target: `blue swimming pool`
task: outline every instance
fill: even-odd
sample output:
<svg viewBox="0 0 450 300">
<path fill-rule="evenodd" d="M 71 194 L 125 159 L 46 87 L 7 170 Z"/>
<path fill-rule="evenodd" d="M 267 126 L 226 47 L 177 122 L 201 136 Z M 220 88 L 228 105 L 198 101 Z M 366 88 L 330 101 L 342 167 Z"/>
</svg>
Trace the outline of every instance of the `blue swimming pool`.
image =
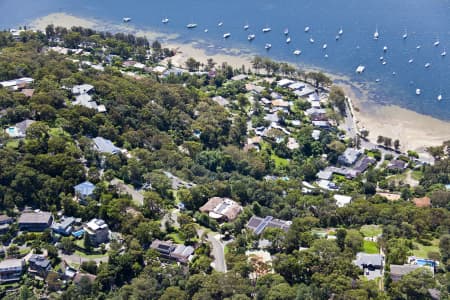
<svg viewBox="0 0 450 300">
<path fill-rule="evenodd" d="M 75 238 L 79 238 L 83 236 L 84 232 L 85 232 L 84 229 L 79 230 L 74 232 L 72 232 L 72 234 Z"/>
<path fill-rule="evenodd" d="M 417 265 L 422 266 L 427 266 L 434 267 L 436 266 L 436 262 L 434 260 L 426 259 L 416 259 L 416 261 Z"/>
</svg>

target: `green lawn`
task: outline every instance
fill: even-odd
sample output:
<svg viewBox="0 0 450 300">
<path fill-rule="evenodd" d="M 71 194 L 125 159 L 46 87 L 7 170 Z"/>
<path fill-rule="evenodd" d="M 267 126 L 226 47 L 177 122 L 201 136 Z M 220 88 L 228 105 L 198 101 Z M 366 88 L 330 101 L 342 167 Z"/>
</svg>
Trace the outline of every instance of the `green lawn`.
<svg viewBox="0 0 450 300">
<path fill-rule="evenodd" d="M 19 140 L 15 139 L 14 140 L 10 140 L 6 143 L 6 147 L 12 149 L 17 149 L 19 145 Z"/>
<path fill-rule="evenodd" d="M 76 250 L 74 253 L 74 254 L 84 258 L 94 259 L 106 257 L 108 255 L 106 254 L 87 254 L 83 252 Z"/>
<path fill-rule="evenodd" d="M 289 163 L 290 162 L 286 159 L 280 157 L 272 153 L 271 158 L 275 163 L 276 168 L 284 167 L 288 165 Z"/>
<path fill-rule="evenodd" d="M 169 236 L 171 240 L 172 239 L 175 243 L 180 244 L 184 244 L 184 238 L 183 240 L 179 233 L 174 232 L 169 234 L 168 233 L 168 238 Z"/>
<path fill-rule="evenodd" d="M 417 257 L 424 258 L 429 258 L 428 255 L 429 252 L 438 252 L 439 254 L 439 239 L 435 239 L 431 241 L 431 245 L 430 246 L 426 246 L 421 244 L 417 242 L 414 242 L 414 248 L 418 248 L 417 249 L 413 249 L 413 255 Z"/>
<path fill-rule="evenodd" d="M 419 181 L 422 179 L 423 175 L 423 173 L 421 171 L 415 170 L 411 172 L 411 177 L 416 180 Z"/>
<path fill-rule="evenodd" d="M 368 241 L 364 240 L 363 244 L 363 248 L 365 253 L 374 254 L 380 253 L 379 252 L 378 244 L 372 241 Z"/>
<path fill-rule="evenodd" d="M 382 229 L 381 226 L 377 225 L 365 225 L 361 227 L 360 232 L 366 237 L 370 237 L 377 236 L 382 233 Z"/>
</svg>

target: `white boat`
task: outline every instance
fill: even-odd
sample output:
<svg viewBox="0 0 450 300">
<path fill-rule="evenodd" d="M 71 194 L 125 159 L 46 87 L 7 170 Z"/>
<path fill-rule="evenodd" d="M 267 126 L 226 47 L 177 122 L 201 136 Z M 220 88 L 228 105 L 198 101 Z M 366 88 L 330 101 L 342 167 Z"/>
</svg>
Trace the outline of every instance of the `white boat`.
<svg viewBox="0 0 450 300">
<path fill-rule="evenodd" d="M 355 72 L 359 74 L 363 73 L 365 70 L 365 66 L 361 65 L 360 65 L 357 67 Z"/>
<path fill-rule="evenodd" d="M 265 49 L 268 50 L 273 46 L 269 43 L 266 43 L 265 45 Z"/>
<path fill-rule="evenodd" d="M 378 78 L 374 81 L 378 83 L 380 82 L 380 79 Z"/>
<path fill-rule="evenodd" d="M 247 41 L 251 41 L 254 40 L 256 36 L 254 35 L 256 34 L 249 34 L 247 38 L 249 40 Z"/>
<path fill-rule="evenodd" d="M 437 100 L 440 101 L 443 99 L 442 93 L 441 95 L 440 93 L 437 97 Z"/>
<path fill-rule="evenodd" d="M 380 39 L 379 38 L 379 33 L 377 27 L 376 30 L 373 35 L 373 39 L 376 40 Z"/>
<path fill-rule="evenodd" d="M 410 58 L 412 59 L 409 59 L 408 63 L 410 64 L 414 62 L 414 59 Z"/>
<path fill-rule="evenodd" d="M 185 26 L 189 29 L 197 28 L 195 27 L 199 26 L 195 23 L 190 23 Z"/>
<path fill-rule="evenodd" d="M 327 53 L 326 55 L 325 53 L 324 58 L 328 58 L 329 57 Z"/>
<path fill-rule="evenodd" d="M 384 46 L 383 49 L 384 52 L 387 52 L 388 48 L 387 46 Z"/>
<path fill-rule="evenodd" d="M 380 61 L 383 61 L 384 59 L 383 55 L 382 57 L 381 55 L 379 58 Z"/>
<path fill-rule="evenodd" d="M 416 48 L 417 50 L 421 49 L 421 45 L 417 45 Z"/>
<path fill-rule="evenodd" d="M 124 17 L 123 20 L 124 23 L 127 23 L 131 21 L 132 19 L 129 17 Z"/>
<path fill-rule="evenodd" d="M 309 41 L 310 43 L 314 43 L 315 42 L 313 38 L 310 38 Z"/>
<path fill-rule="evenodd" d="M 327 50 L 327 44 L 325 44 L 327 43 L 323 44 L 322 48 L 325 50 L 326 48 Z"/>
<path fill-rule="evenodd" d="M 336 35 L 335 39 L 336 39 L 337 42 L 340 38 L 340 35 Z"/>
<path fill-rule="evenodd" d="M 245 24 L 243 28 L 245 29 L 243 30 L 248 30 L 249 29 L 249 25 L 247 24 L 246 25 Z"/>
<path fill-rule="evenodd" d="M 224 39 L 226 39 L 230 37 L 231 35 L 231 33 L 225 33 L 223 36 Z"/>
<path fill-rule="evenodd" d="M 306 33 L 310 31 L 310 27 L 308 26 L 306 26 L 304 30 Z"/>
<path fill-rule="evenodd" d="M 442 57 L 445 57 L 447 54 L 446 50 L 444 50 L 441 54 Z"/>
<path fill-rule="evenodd" d="M 431 65 L 431 63 L 426 63 L 425 66 L 425 68 L 429 68 Z"/>
<path fill-rule="evenodd" d="M 291 38 L 289 36 L 286 40 L 286 43 L 290 44 L 289 43 L 291 42 Z"/>
<path fill-rule="evenodd" d="M 342 26 L 338 32 L 338 35 L 343 35 L 344 31 L 343 32 Z"/>
<path fill-rule="evenodd" d="M 421 89 L 417 88 L 416 91 L 416 95 L 421 95 Z"/>
<path fill-rule="evenodd" d="M 208 29 L 204 29 L 204 31 L 206 34 L 209 30 Z"/>
<path fill-rule="evenodd" d="M 287 27 L 284 31 L 284 35 L 288 35 L 289 33 L 289 31 Z"/>
<path fill-rule="evenodd" d="M 161 22 L 164 24 L 165 24 L 169 23 L 169 19 L 168 18 L 164 18 L 164 20 L 163 18 Z"/>
<path fill-rule="evenodd" d="M 435 41 L 433 45 L 436 47 L 440 45 L 440 43 L 439 39 Z"/>
<path fill-rule="evenodd" d="M 408 37 L 408 34 L 406 29 L 405 28 L 405 32 L 402 37 L 405 41 Z"/>
<path fill-rule="evenodd" d="M 382 61 L 382 65 L 386 65 L 387 63 L 387 61 Z"/>
<path fill-rule="evenodd" d="M 218 25 L 220 28 L 223 24 L 223 22 L 219 22 Z"/>
<path fill-rule="evenodd" d="M 395 71 L 391 73 L 393 74 L 391 75 L 396 76 L 396 72 Z"/>
<path fill-rule="evenodd" d="M 294 49 L 293 54 L 298 56 L 299 55 L 301 54 L 301 50 L 297 50 L 299 49 L 295 50 Z"/>
<path fill-rule="evenodd" d="M 267 33 L 271 31 L 271 28 L 270 27 L 266 27 L 262 29 L 263 34 L 264 33 Z"/>
</svg>

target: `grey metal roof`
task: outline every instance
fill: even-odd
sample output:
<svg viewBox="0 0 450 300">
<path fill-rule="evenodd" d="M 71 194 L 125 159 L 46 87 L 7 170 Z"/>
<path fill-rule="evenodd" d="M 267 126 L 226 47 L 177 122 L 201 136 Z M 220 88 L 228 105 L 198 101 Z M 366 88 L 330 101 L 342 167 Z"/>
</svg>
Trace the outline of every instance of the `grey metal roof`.
<svg viewBox="0 0 450 300">
<path fill-rule="evenodd" d="M 119 152 L 120 150 L 118 147 L 114 146 L 114 144 L 109 140 L 105 139 L 102 137 L 97 137 L 93 139 L 93 140 L 96 150 L 100 151 L 98 152 L 106 153 L 115 154 Z"/>
</svg>

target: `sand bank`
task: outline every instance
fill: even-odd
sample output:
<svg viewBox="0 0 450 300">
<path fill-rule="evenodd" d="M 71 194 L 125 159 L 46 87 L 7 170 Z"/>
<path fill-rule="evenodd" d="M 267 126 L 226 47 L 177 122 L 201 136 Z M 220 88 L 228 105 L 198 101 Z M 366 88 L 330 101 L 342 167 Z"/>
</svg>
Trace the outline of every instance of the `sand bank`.
<svg viewBox="0 0 450 300">
<path fill-rule="evenodd" d="M 328 74 L 342 86 L 354 104 L 358 128 L 365 128 L 369 130 L 369 139 L 373 141 L 380 135 L 400 140 L 402 150 L 414 150 L 423 153 L 426 147 L 440 145 L 443 141 L 450 140 L 450 123 L 443 121 L 396 106 L 381 106 L 369 101 L 367 91 L 351 82 L 344 75 Z M 253 55 L 244 49 L 226 48 L 217 48 L 205 41 L 200 40 L 183 43 L 177 42 L 178 35 L 158 32 L 150 30 L 139 29 L 130 24 L 101 22 L 96 20 L 77 17 L 64 13 L 54 13 L 31 21 L 31 28 L 42 30 L 49 24 L 66 27 L 79 26 L 104 31 L 132 33 L 138 36 L 143 36 L 152 40 L 157 39 L 163 42 L 164 46 L 178 50 L 177 54 L 171 58 L 173 65 L 183 66 L 188 57 L 193 57 L 204 64 L 210 57 L 218 64 L 225 62 L 234 67 L 239 69 L 243 64 L 247 69 L 251 67 L 251 59 Z M 305 68 L 305 70 L 318 70 L 311 68 Z"/>
</svg>

